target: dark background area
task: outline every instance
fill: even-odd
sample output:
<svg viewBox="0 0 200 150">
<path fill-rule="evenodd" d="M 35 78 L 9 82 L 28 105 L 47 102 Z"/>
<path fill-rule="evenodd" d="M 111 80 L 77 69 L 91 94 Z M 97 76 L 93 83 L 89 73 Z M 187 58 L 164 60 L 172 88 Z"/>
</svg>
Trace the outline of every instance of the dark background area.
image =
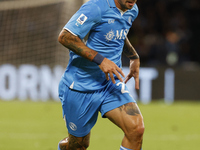
<svg viewBox="0 0 200 150">
<path fill-rule="evenodd" d="M 199 68 L 200 60 L 199 58 L 200 54 L 200 35 L 200 1 L 198 0 L 138 0 L 137 4 L 139 8 L 139 14 L 134 22 L 132 27 L 128 35 L 129 39 L 133 45 L 140 56 L 141 60 L 141 66 L 154 66 L 152 67 L 161 66 L 174 66 L 192 68 Z M 123 63 L 126 67 L 129 61 L 123 56 Z"/>
</svg>

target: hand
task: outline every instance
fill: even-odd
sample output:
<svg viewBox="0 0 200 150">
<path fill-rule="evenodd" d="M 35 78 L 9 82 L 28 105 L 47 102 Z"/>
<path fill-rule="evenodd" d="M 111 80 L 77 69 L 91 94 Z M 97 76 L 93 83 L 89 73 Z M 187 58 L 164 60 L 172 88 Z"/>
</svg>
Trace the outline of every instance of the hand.
<svg viewBox="0 0 200 150">
<path fill-rule="evenodd" d="M 133 76 L 135 80 L 135 89 L 139 89 L 139 71 L 140 63 L 140 59 L 133 59 L 135 60 L 130 60 L 130 71 L 125 80 L 125 83 L 127 83 L 129 79 L 131 79 Z"/>
<path fill-rule="evenodd" d="M 116 83 L 113 75 L 114 73 L 120 81 L 123 82 L 123 80 L 121 76 L 120 77 L 120 73 L 124 78 L 125 76 L 121 69 L 113 62 L 106 58 L 104 58 L 104 59 L 100 65 L 99 64 L 100 69 L 104 72 L 107 80 L 109 80 L 109 75 L 111 79 L 114 84 Z"/>
</svg>

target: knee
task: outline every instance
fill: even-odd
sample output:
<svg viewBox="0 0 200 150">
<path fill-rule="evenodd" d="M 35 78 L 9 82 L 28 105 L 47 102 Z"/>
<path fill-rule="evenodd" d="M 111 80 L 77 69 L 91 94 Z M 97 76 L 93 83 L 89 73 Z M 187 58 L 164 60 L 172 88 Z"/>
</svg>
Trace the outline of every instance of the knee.
<svg viewBox="0 0 200 150">
<path fill-rule="evenodd" d="M 137 120 L 138 121 L 133 120 L 129 122 L 129 125 L 127 125 L 125 135 L 128 137 L 126 138 L 133 139 L 133 137 L 136 138 L 142 138 L 144 133 L 145 128 L 144 125 L 143 119 L 141 116 L 141 118 Z"/>
<path fill-rule="evenodd" d="M 59 142 L 58 146 L 58 150 L 67 150 L 68 149 L 69 141 L 68 143 L 68 138 L 65 138 Z"/>
<path fill-rule="evenodd" d="M 139 136 L 143 136 L 144 132 L 145 129 L 144 124 L 141 124 L 137 126 L 136 131 L 137 135 Z"/>
</svg>

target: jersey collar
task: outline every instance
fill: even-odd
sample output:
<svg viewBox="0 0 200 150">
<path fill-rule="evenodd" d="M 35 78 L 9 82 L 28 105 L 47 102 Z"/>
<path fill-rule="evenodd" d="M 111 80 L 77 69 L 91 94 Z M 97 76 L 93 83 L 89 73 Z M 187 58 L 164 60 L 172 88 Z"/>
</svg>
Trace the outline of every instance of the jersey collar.
<svg viewBox="0 0 200 150">
<path fill-rule="evenodd" d="M 116 6 L 114 0 L 107 0 L 107 2 L 110 8 L 115 8 Z"/>
</svg>

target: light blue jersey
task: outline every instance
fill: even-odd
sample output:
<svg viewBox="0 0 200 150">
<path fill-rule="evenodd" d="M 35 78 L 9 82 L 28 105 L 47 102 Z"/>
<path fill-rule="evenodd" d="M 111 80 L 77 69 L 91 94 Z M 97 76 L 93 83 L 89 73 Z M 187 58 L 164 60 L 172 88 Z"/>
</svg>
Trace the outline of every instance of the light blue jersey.
<svg viewBox="0 0 200 150">
<path fill-rule="evenodd" d="M 69 21 L 63 28 L 82 39 L 89 33 L 88 39 L 86 45 L 90 48 L 96 51 L 105 57 L 112 61 L 119 67 L 121 67 L 121 56 L 123 49 L 125 39 L 133 22 L 138 14 L 138 8 L 136 3 L 131 10 L 128 10 L 124 13 L 119 10 L 116 6 L 114 0 L 90 0 L 81 7 L 72 17 Z M 100 69 L 97 64 L 86 59 L 70 51 L 70 59 L 66 70 L 64 74 L 62 79 L 65 84 L 72 89 L 80 91 L 90 91 L 99 90 L 105 87 L 108 83 L 105 77 L 105 75 Z"/>
</svg>

